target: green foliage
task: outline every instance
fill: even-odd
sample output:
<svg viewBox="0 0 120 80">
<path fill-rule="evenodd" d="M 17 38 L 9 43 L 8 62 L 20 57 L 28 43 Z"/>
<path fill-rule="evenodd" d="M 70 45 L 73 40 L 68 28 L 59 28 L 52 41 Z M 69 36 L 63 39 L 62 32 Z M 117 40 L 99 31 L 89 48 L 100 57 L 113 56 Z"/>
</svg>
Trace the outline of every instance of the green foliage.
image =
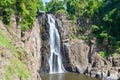
<svg viewBox="0 0 120 80">
<path fill-rule="evenodd" d="M 75 13 L 75 9 L 76 1 L 74 0 L 75 1 L 71 0 L 67 0 L 66 3 L 67 8 L 67 12 L 72 15 L 76 14 Z"/>
<path fill-rule="evenodd" d="M 63 9 L 59 10 L 55 13 L 57 14 L 61 13 L 62 14 L 67 14 L 67 11 Z"/>
<path fill-rule="evenodd" d="M 112 52 L 113 54 L 115 50 L 116 52 L 117 48 L 118 50 L 120 46 L 118 42 L 120 41 L 120 32 L 119 34 L 120 29 L 119 24 L 120 26 L 120 1 L 118 0 L 95 0 L 97 1 L 93 0 L 90 0 L 88 3 L 87 7 L 85 8 L 87 9 L 85 13 L 84 14 L 85 17 L 86 15 L 90 17 L 93 22 L 94 25 L 98 25 L 97 26 L 93 26 L 91 27 L 92 31 L 97 39 L 102 43 L 100 44 L 104 44 L 104 41 L 106 41 L 106 45 L 108 45 L 112 46 L 113 52 Z M 109 52 L 105 53 L 107 56 L 107 54 L 111 54 L 112 53 L 107 53 Z"/>
<path fill-rule="evenodd" d="M 1 16 L 3 21 L 5 24 L 9 24 L 11 16 L 14 15 L 15 15 L 19 18 L 19 22 L 21 25 L 22 30 L 30 29 L 36 17 L 37 13 L 37 11 L 41 9 L 42 10 L 44 10 L 44 8 L 42 4 L 42 1 L 40 0 L 31 0 L 33 1 L 29 0 L 1 0 L 0 3 L 0 12 L 1 10 L 0 15 Z"/>
<path fill-rule="evenodd" d="M 103 51 L 101 51 L 99 52 L 100 56 L 105 57 L 106 55 L 104 54 L 107 54 Z"/>
<path fill-rule="evenodd" d="M 29 76 L 30 78 L 30 73 L 27 67 L 25 67 L 27 66 L 22 63 L 17 59 L 13 58 L 11 61 L 11 65 L 7 66 L 5 69 L 5 74 L 4 72 L 5 76 L 5 80 L 14 80 L 17 75 L 19 77 L 23 80 L 28 80 Z"/>
<path fill-rule="evenodd" d="M 79 39 L 85 40 L 89 40 L 89 36 L 88 35 L 84 35 L 79 37 L 81 38 Z"/>
<path fill-rule="evenodd" d="M 91 28 L 92 32 L 96 32 L 100 30 L 100 28 L 98 26 L 94 25 L 93 24 Z"/>
<path fill-rule="evenodd" d="M 73 32 L 71 35 L 71 39 L 76 39 L 77 38 L 75 34 Z"/>
<path fill-rule="evenodd" d="M 0 44 L 5 47 L 9 49 L 14 53 L 15 51 L 15 49 L 12 45 L 11 47 L 12 39 L 8 37 L 10 36 L 3 34 L 3 33 L 0 29 Z"/>
<path fill-rule="evenodd" d="M 103 1 L 101 0 L 89 0 L 88 3 L 86 13 L 91 16 L 95 16 L 93 15 L 98 12 L 98 8 L 103 4 Z"/>
<path fill-rule="evenodd" d="M 34 1 L 26 0 L 21 0 L 23 1 L 19 0 L 15 3 L 17 3 L 16 9 L 17 7 L 16 11 L 17 9 L 17 14 L 21 19 L 20 23 L 21 25 L 22 30 L 26 30 L 31 28 L 33 27 L 31 27 L 33 23 L 35 20 L 37 13 L 38 9 L 42 8 L 42 4 L 41 0 L 32 0 Z"/>
<path fill-rule="evenodd" d="M 68 14 L 67 18 L 68 16 L 68 20 L 76 20 L 76 16 L 71 14 Z"/>
<path fill-rule="evenodd" d="M 86 11 L 85 8 L 87 6 L 88 2 L 88 0 L 65 0 L 66 5 L 67 9 L 66 9 L 68 13 L 74 15 L 79 16 L 84 15 L 82 14 Z"/>
<path fill-rule="evenodd" d="M 46 7 L 47 13 L 51 13 L 54 14 L 59 10 L 64 10 L 64 1 L 56 0 L 51 0 L 51 1 L 46 3 Z"/>
<path fill-rule="evenodd" d="M 108 34 L 106 32 L 102 32 L 100 35 L 102 38 L 107 39 L 108 39 Z"/>
<path fill-rule="evenodd" d="M 117 49 L 116 49 L 115 53 L 120 54 L 120 48 L 119 48 Z"/>
<path fill-rule="evenodd" d="M 4 18 L 2 19 L 5 24 L 9 24 L 10 20 L 10 16 L 12 15 L 14 10 L 15 0 L 1 0 L 0 3 L 0 16 L 2 16 Z"/>
<path fill-rule="evenodd" d="M 107 54 L 106 51 L 100 51 L 99 54 L 100 56 L 105 57 L 112 56 L 112 54 Z"/>
<path fill-rule="evenodd" d="M 29 23 L 25 22 L 26 23 L 21 23 L 20 27 L 21 25 L 21 30 L 24 31 L 24 30 L 28 30 L 33 27 L 29 26 L 28 27 Z"/>
<path fill-rule="evenodd" d="M 76 25 L 76 23 L 73 19 L 72 23 L 71 27 L 72 25 L 71 30 L 71 39 L 73 39 L 77 38 L 76 31 L 77 29 L 75 23 Z"/>
<path fill-rule="evenodd" d="M 74 19 L 76 17 L 74 16 L 79 16 L 83 14 L 85 11 L 85 6 L 87 5 L 87 1 L 89 0 L 51 0 L 51 1 L 46 3 L 46 9 L 48 13 L 50 13 L 55 14 L 56 12 L 57 11 L 62 9 L 67 11 L 68 15 L 69 20 L 70 19 Z"/>
</svg>

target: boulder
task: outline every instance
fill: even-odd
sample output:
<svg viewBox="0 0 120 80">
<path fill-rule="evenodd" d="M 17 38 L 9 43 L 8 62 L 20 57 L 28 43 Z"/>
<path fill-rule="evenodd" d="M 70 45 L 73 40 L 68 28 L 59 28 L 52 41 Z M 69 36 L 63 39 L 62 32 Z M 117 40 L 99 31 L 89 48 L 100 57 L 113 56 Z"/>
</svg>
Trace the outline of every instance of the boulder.
<svg viewBox="0 0 120 80">
<path fill-rule="evenodd" d="M 114 67 L 119 67 L 120 65 L 120 54 L 114 54 L 112 58 L 112 62 Z"/>
<path fill-rule="evenodd" d="M 65 67 L 67 71 L 71 71 L 76 72 L 85 73 L 83 72 L 87 69 L 88 65 L 88 57 L 87 59 L 88 55 L 89 48 L 84 41 L 79 39 L 76 39 L 70 42 L 66 43 L 63 44 L 63 52 L 64 50 L 63 55 L 63 61 L 64 67 Z"/>
</svg>

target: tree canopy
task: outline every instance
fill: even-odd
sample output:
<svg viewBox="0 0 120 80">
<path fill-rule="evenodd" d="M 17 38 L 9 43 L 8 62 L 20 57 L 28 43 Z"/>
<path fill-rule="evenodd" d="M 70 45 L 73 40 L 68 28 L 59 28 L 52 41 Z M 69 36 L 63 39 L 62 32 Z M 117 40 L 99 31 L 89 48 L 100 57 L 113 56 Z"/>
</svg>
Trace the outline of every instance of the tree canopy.
<svg viewBox="0 0 120 80">
<path fill-rule="evenodd" d="M 19 22 L 21 25 L 21 27 L 23 30 L 28 29 L 31 27 L 34 21 L 37 14 L 37 11 L 40 9 L 44 9 L 43 5 L 41 0 L 1 0 L 0 3 L 0 12 L 1 10 L 0 14 L 1 18 L 5 24 L 9 24 L 11 16 L 14 15 L 15 15 L 21 19 L 21 21 Z"/>
</svg>

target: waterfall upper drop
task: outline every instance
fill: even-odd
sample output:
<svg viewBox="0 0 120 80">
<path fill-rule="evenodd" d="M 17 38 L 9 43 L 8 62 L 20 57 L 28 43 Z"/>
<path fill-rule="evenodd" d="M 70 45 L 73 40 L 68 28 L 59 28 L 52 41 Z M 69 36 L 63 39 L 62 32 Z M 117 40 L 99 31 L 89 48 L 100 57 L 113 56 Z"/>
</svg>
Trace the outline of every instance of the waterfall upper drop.
<svg viewBox="0 0 120 80">
<path fill-rule="evenodd" d="M 60 73 L 64 72 L 64 68 L 62 63 L 61 50 L 61 43 L 60 45 L 61 41 L 60 43 L 60 37 L 58 31 L 56 27 L 54 18 L 50 15 L 48 15 L 48 23 L 50 27 L 49 29 L 50 41 L 50 56 L 49 61 L 50 69 L 50 73 Z"/>
</svg>

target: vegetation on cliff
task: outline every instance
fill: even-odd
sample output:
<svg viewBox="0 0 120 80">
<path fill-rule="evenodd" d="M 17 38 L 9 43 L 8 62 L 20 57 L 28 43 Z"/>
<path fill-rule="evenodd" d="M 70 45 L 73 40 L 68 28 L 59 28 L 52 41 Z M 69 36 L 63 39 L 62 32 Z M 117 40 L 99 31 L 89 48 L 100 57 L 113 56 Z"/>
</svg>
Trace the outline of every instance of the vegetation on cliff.
<svg viewBox="0 0 120 80">
<path fill-rule="evenodd" d="M 5 24 L 9 24 L 10 21 L 10 17 L 11 19 L 12 15 L 15 15 L 16 17 L 16 21 L 19 22 L 17 23 L 21 25 L 21 29 L 23 30 L 30 29 L 33 23 L 34 22 L 38 11 L 41 9 L 41 10 L 44 9 L 43 4 L 42 6 L 42 1 L 40 0 L 1 0 L 0 3 L 0 19 L 2 19 Z"/>
<path fill-rule="evenodd" d="M 119 34 L 120 28 L 120 1 L 118 0 L 73 0 L 51 0 L 51 1 L 46 3 L 46 9 L 48 13 L 51 13 L 55 14 L 59 9 L 59 13 L 60 11 L 61 10 L 65 12 L 66 11 L 68 15 L 68 18 L 72 20 L 80 17 L 87 18 L 89 18 L 92 22 L 91 30 L 92 30 L 90 34 L 86 37 L 82 36 L 83 37 L 86 39 L 91 39 L 88 37 L 92 34 L 91 33 L 95 35 L 92 37 L 97 39 L 97 41 L 98 45 L 103 46 L 105 46 L 103 50 L 102 48 L 101 50 L 105 55 L 107 54 L 116 53 L 120 53 L 120 32 Z M 79 26 L 78 30 L 80 33 L 82 29 Z M 85 26 L 81 27 L 84 28 L 84 27 Z M 59 3 L 59 7 L 58 5 Z"/>
<path fill-rule="evenodd" d="M 27 80 L 31 79 L 31 73 L 28 67 L 28 62 L 31 57 L 31 53 L 28 54 L 23 47 L 19 44 L 19 39 L 17 42 L 15 41 L 13 36 L 12 33 L 14 34 L 14 32 L 8 32 L 10 28 L 11 25 L 11 17 L 12 19 L 14 15 L 16 18 L 16 23 L 18 24 L 13 26 L 17 26 L 19 25 L 21 27 L 22 31 L 25 30 L 31 29 L 34 21 L 35 21 L 37 13 L 39 10 L 43 10 L 44 8 L 41 0 L 1 0 L 0 3 L 0 61 L 2 61 L 0 65 L 0 79 L 5 80 L 15 80 L 13 79 Z M 17 44 L 18 42 L 19 46 L 16 46 L 16 42 Z M 3 25 L 4 22 L 6 25 Z M 1 21 L 1 20 L 3 21 L 3 24 Z M 14 23 L 14 22 L 12 23 L 13 25 Z"/>
<path fill-rule="evenodd" d="M 25 52 L 24 54 L 24 49 L 13 46 L 14 42 L 15 41 L 11 38 L 13 37 L 10 37 L 8 33 L 0 28 L 0 59 L 3 60 L 4 60 L 1 64 L 0 66 L 2 67 L 3 65 L 4 67 L 0 69 L 4 71 L 3 72 L 0 76 L 0 79 L 5 80 L 14 80 L 16 78 L 21 78 L 23 80 L 28 80 L 28 79 L 30 76 L 30 71 L 28 69 L 26 60 L 28 60 L 24 58 L 26 54 Z"/>
</svg>

